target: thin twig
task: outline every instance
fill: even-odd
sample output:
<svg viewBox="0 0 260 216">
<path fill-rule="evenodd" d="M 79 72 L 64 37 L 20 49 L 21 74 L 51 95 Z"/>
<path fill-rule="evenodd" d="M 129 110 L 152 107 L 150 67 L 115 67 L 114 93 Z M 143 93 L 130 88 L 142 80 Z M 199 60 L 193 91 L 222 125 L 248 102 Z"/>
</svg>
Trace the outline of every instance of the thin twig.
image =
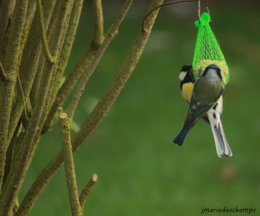
<svg viewBox="0 0 260 216">
<path fill-rule="evenodd" d="M 73 119 L 74 115 L 76 110 L 81 97 L 83 92 L 84 92 L 85 86 L 89 79 L 87 78 L 88 79 L 83 79 L 79 84 L 78 88 L 77 88 L 71 103 L 70 104 L 67 112 L 71 119 Z"/>
<path fill-rule="evenodd" d="M 88 196 L 91 190 L 98 180 L 98 176 L 95 172 L 90 179 L 82 191 L 79 197 L 80 204 L 82 209 L 84 210 L 84 206 L 86 202 Z"/>
<path fill-rule="evenodd" d="M 64 159 L 65 170 L 66 176 L 67 184 L 70 200 L 72 215 L 77 216 L 78 216 L 82 215 L 82 211 L 81 206 L 79 201 L 79 197 L 77 184 L 76 177 L 75 168 L 72 149 L 71 143 L 70 126 L 70 121 L 66 113 L 60 113 L 60 123 L 62 130 L 62 152 Z"/>
<path fill-rule="evenodd" d="M 140 33 L 140 34 L 135 44 L 131 50 L 131 53 L 126 60 L 121 69 L 115 80 L 111 86 L 109 92 L 105 96 L 99 103 L 99 104 L 95 109 L 86 123 L 84 123 L 81 129 L 77 134 L 73 142 L 73 152 L 86 140 L 97 126 L 106 113 L 111 107 L 113 103 L 116 99 L 130 75 L 133 71 L 138 60 L 142 52 L 150 34 L 151 29 L 155 20 L 158 11 L 151 15 L 146 22 L 147 33 Z M 63 161 L 62 153 L 58 153 L 53 159 L 40 174 L 30 188 L 21 204 L 19 208 L 19 214 L 15 216 L 27 215 L 43 190 L 55 173 L 62 163 Z M 162 3 L 162 0 L 153 0 L 150 9 Z M 111 104 L 106 102 L 111 99 Z M 101 111 L 104 107 L 105 104 L 105 109 Z"/>
<path fill-rule="evenodd" d="M 88 50 L 86 53 L 75 67 L 73 71 L 69 75 L 58 92 L 54 102 L 53 103 L 43 129 L 43 132 L 47 131 L 51 124 L 51 122 L 58 108 L 63 104 L 65 100 L 73 89 L 84 72 L 85 72 L 84 77 L 84 82 L 87 83 L 90 78 L 95 70 L 97 66 L 108 46 L 115 37 L 118 32 L 118 30 L 127 13 L 128 10 L 132 4 L 133 0 L 126 0 L 126 2 L 122 8 L 118 17 L 116 21 L 112 24 L 107 33 L 104 41 L 100 47 L 96 50 L 92 49 Z"/>
<path fill-rule="evenodd" d="M 103 27 L 104 29 L 103 18 L 103 13 L 102 4 L 102 0 L 93 0 L 94 18 L 95 19 L 94 24 L 95 24 L 94 37 L 92 43 L 92 47 L 95 49 L 99 47 L 102 43 L 104 39 L 104 33 Z"/>
<path fill-rule="evenodd" d="M 166 2 L 155 7 L 150 10 L 144 17 L 142 23 L 142 31 L 145 31 L 144 27 L 144 23 L 147 18 L 156 10 L 157 10 L 162 7 L 174 4 L 188 2 L 195 2 L 199 0 L 174 0 L 176 1 L 172 1 Z"/>
<path fill-rule="evenodd" d="M 54 63 L 56 59 L 55 60 L 55 56 L 51 56 L 53 55 L 51 54 L 47 39 L 46 35 L 46 31 L 44 19 L 43 9 L 41 0 L 37 0 L 38 9 L 39 11 L 39 15 L 41 30 L 42 40 L 44 49 L 46 56 L 50 63 Z"/>
</svg>

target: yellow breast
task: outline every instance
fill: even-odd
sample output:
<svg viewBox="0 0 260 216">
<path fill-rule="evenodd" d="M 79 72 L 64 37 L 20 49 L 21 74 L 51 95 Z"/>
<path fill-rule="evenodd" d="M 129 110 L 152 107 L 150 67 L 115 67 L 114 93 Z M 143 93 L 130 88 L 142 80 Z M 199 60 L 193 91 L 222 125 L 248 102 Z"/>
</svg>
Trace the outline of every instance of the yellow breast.
<svg viewBox="0 0 260 216">
<path fill-rule="evenodd" d="M 184 99 L 188 102 L 190 102 L 192 95 L 194 84 L 192 83 L 185 83 L 182 87 L 182 95 Z"/>
</svg>

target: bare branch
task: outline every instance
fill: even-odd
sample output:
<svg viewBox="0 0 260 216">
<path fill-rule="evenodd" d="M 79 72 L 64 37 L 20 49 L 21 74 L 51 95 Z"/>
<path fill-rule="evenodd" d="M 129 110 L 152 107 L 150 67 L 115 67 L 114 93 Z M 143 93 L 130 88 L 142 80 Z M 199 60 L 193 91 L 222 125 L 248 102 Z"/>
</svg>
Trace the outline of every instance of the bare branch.
<svg viewBox="0 0 260 216">
<path fill-rule="evenodd" d="M 67 182 L 67 185 L 69 193 L 72 215 L 77 216 L 83 215 L 82 214 L 82 210 L 80 205 L 79 198 L 77 183 L 76 178 L 75 168 L 72 149 L 71 141 L 70 128 L 70 121 L 66 113 L 60 113 L 60 123 L 62 130 L 62 152 L 64 159 L 65 170 Z"/>
<path fill-rule="evenodd" d="M 196 2 L 199 0 L 175 0 L 173 1 L 165 2 L 159 5 L 158 5 L 150 10 L 144 17 L 142 23 L 142 31 L 145 31 L 144 27 L 144 23 L 147 18 L 148 17 L 156 10 L 157 10 L 162 7 L 174 4 L 189 2 Z"/>
<path fill-rule="evenodd" d="M 84 76 L 84 80 L 85 84 L 86 84 L 95 70 L 97 65 L 101 59 L 109 44 L 114 38 L 118 32 L 118 30 L 128 11 L 133 1 L 134 0 L 127 0 L 121 10 L 119 15 L 117 19 L 111 26 L 107 33 L 104 41 L 100 47 L 96 50 L 92 49 L 88 50 L 86 53 L 75 67 L 73 71 L 71 72 L 58 92 L 54 102 L 53 103 L 43 129 L 43 132 L 47 131 L 50 126 L 52 120 L 57 110 L 64 102 L 84 72 L 85 72 Z"/>
<path fill-rule="evenodd" d="M 3 85 L 0 94 L 0 144 L 0 191 L 2 187 L 2 183 L 4 172 L 4 167 L 6 155 L 8 144 L 8 132 L 9 122 L 11 110 L 13 99 L 13 94 L 16 81 L 17 73 L 17 67 L 19 62 L 19 58 L 20 46 L 22 38 L 25 21 L 27 12 L 28 4 L 29 0 L 20 0 L 17 4 L 15 9 L 14 16 L 14 22 L 11 29 L 9 41 L 7 46 L 7 50 L 5 58 L 3 62 L 3 66 L 7 79 L 2 83 Z"/>
<path fill-rule="evenodd" d="M 41 29 L 42 40 L 44 49 L 46 56 L 50 63 L 54 63 L 55 61 L 55 56 L 52 56 L 50 51 L 47 39 L 46 32 L 45 24 L 44 20 L 44 16 L 42 4 L 41 0 L 37 0 L 38 11 L 39 13 L 39 17 Z"/>
<path fill-rule="evenodd" d="M 95 29 L 94 33 L 94 37 L 92 42 L 92 46 L 94 50 L 95 49 L 99 47 L 102 43 L 104 39 L 104 34 L 103 25 L 103 13 L 102 4 L 102 0 L 93 0 L 94 18 Z"/>
<path fill-rule="evenodd" d="M 7 75 L 6 75 L 2 64 L 0 60 L 0 80 L 5 81 L 7 79 Z"/>
<path fill-rule="evenodd" d="M 8 23 L 11 15 L 12 15 L 16 2 L 16 0 L 3 0 L 2 3 L 0 11 L 0 40 L 1 44 L 2 42 L 3 37 L 6 32 L 8 27 Z"/>
<path fill-rule="evenodd" d="M 55 64 L 48 63 L 45 67 L 41 84 L 41 91 L 38 102 L 34 108 L 31 119 L 28 126 L 27 130 L 21 143 L 21 147 L 18 151 L 16 155 L 18 163 L 11 163 L 12 167 L 7 177 L 6 182 L 3 188 L 3 192 L 0 197 L 0 208 L 1 212 L 7 212 L 9 215 L 13 208 L 14 202 L 21 188 L 26 173 L 30 164 L 35 151 L 37 147 L 38 140 L 41 133 L 42 127 L 46 116 L 44 114 L 46 107 L 46 102 L 48 99 L 48 94 L 51 80 L 53 72 L 55 68 Z M 62 0 L 58 2 L 62 5 L 61 6 L 59 15 L 60 17 L 52 39 L 50 45 L 51 48 L 55 51 L 54 56 L 58 56 L 58 54 L 62 36 L 65 34 L 65 22 L 71 11 L 73 6 L 74 0 Z"/>
<path fill-rule="evenodd" d="M 80 17 L 83 4 L 83 0 L 76 0 L 73 7 L 71 18 L 69 22 L 68 32 L 67 32 L 65 40 L 63 46 L 58 64 L 56 75 L 54 78 L 53 84 L 53 88 L 50 99 L 51 98 L 55 98 L 56 95 L 59 87 L 60 87 L 62 77 L 66 67 L 71 51 L 72 47 L 75 37 Z M 53 100 L 51 100 L 52 104 Z"/>
<path fill-rule="evenodd" d="M 150 34 L 151 29 L 156 18 L 158 11 L 156 11 L 146 20 L 145 25 L 148 31 L 144 33 L 140 33 L 132 49 L 130 54 L 125 61 L 118 74 L 111 86 L 108 92 L 104 97 L 99 103 L 87 121 L 83 125 L 81 129 L 77 134 L 73 142 L 73 151 L 75 151 L 90 135 L 93 131 L 98 125 L 102 119 L 111 107 L 114 101 L 115 101 L 126 82 L 133 71 L 137 62 L 140 57 L 146 43 Z M 21 204 L 17 216 L 25 215 L 28 214 L 32 207 L 35 202 L 44 188 L 48 183 L 64 160 L 61 153 L 58 153 L 55 157 L 46 167 L 40 174 L 35 181 L 29 190 Z M 163 0 L 153 0 L 151 4 L 150 9 L 155 7 L 163 2 Z M 109 103 L 108 99 L 110 99 L 113 101 Z"/>
<path fill-rule="evenodd" d="M 21 42 L 19 55 L 18 66 L 20 69 L 21 61 L 22 57 L 25 46 L 28 38 L 29 32 L 32 22 L 36 9 L 36 3 L 35 1 L 31 1 L 30 3 L 29 1 L 28 7 L 25 24 Z M 16 94 L 22 95 L 21 96 L 21 100 L 22 98 L 24 109 L 24 113 L 27 120 L 28 118 L 28 111 L 30 111 L 29 98 L 30 97 L 26 97 L 24 92 L 21 80 L 19 70 L 17 73 L 18 89 L 17 87 L 19 93 Z M 11 123 L 9 126 L 9 130 L 10 129 Z M 8 138 L 8 143 L 9 141 L 9 136 Z M 10 133 L 11 132 L 9 132 L 8 137 Z M 19 94 L 20 93 L 22 94 Z"/>
<path fill-rule="evenodd" d="M 41 40 L 37 39 L 41 37 L 40 32 L 40 27 L 37 19 L 34 19 L 32 25 L 31 30 L 28 37 L 28 40 L 25 46 L 21 61 L 21 65 L 19 69 L 19 73 L 21 80 L 21 84 L 23 88 L 24 94 L 26 99 L 28 98 L 37 72 L 37 68 L 42 51 L 42 45 Z M 22 114 L 24 102 L 21 97 L 17 97 L 12 109 L 12 113 L 10 121 L 8 140 L 11 140 L 15 129 Z M 57 0 L 50 0 L 46 2 L 44 9 L 48 6 L 48 10 L 46 10 L 45 17 L 46 25 L 48 26 Z M 39 77 L 39 74 L 36 75 Z M 19 94 L 19 87 L 18 92 Z M 30 64 L 27 63 L 30 62 Z"/>
<path fill-rule="evenodd" d="M 144 26 L 146 31 L 140 33 L 134 45 L 131 50 L 129 56 L 125 60 L 119 71 L 104 97 L 100 100 L 87 120 L 83 124 L 79 132 L 78 132 L 73 140 L 73 147 L 76 149 L 87 139 L 98 126 L 112 106 L 126 83 L 134 70 L 136 65 L 140 58 L 149 37 L 153 24 L 158 13 L 158 10 L 153 12 L 153 14 L 145 21 Z M 155 0 L 152 2 L 152 6 L 155 6 L 164 1 L 162 0 Z"/>
<path fill-rule="evenodd" d="M 94 173 L 82 191 L 79 198 L 80 204 L 82 209 L 84 210 L 84 206 L 86 202 L 88 196 L 91 190 L 98 180 L 98 175 L 95 173 Z"/>
</svg>

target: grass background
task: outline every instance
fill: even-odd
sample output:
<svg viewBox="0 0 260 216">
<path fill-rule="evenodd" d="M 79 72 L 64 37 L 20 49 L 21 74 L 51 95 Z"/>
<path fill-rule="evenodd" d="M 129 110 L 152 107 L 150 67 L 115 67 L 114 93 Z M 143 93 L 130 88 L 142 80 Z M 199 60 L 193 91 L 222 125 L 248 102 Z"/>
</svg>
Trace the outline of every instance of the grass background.
<svg viewBox="0 0 260 216">
<path fill-rule="evenodd" d="M 172 144 L 172 140 L 179 130 L 186 114 L 187 106 L 180 96 L 178 78 L 180 67 L 185 64 L 191 63 L 196 33 L 193 23 L 197 17 L 196 4 L 192 3 L 173 6 L 162 10 L 154 27 L 150 40 L 134 73 L 109 114 L 88 142 L 75 153 L 75 158 L 79 188 L 81 190 L 94 171 L 99 175 L 99 180 L 89 197 L 86 209 L 88 215 L 108 215 L 141 216 L 199 215 L 202 207 L 254 207 L 259 211 L 260 189 L 259 139 L 260 135 L 259 107 L 260 75 L 259 71 L 260 53 L 259 26 L 260 22 L 259 3 L 255 1 L 231 1 L 202 1 L 203 6 L 209 6 L 213 21 L 211 25 L 220 43 L 230 67 L 231 80 L 224 93 L 224 113 L 222 117 L 226 135 L 233 150 L 234 158 L 217 159 L 212 133 L 208 125 L 201 121 L 190 132 L 183 147 Z M 144 1 L 135 3 L 122 27 L 118 36 L 111 44 L 86 89 L 77 111 L 76 120 L 79 125 L 85 120 L 114 77 L 135 39 L 148 2 Z M 71 215 L 63 166 L 42 194 L 30 215 L 40 216 Z M 34 159 L 23 190 L 23 195 L 43 167 L 61 147 L 59 128 L 55 128 L 44 136 Z M 69 72 L 87 48 L 92 37 L 91 10 L 87 5 L 83 11 L 80 26 L 67 72 Z M 116 1 L 105 4 L 106 27 L 113 21 L 122 2 Z"/>
</svg>

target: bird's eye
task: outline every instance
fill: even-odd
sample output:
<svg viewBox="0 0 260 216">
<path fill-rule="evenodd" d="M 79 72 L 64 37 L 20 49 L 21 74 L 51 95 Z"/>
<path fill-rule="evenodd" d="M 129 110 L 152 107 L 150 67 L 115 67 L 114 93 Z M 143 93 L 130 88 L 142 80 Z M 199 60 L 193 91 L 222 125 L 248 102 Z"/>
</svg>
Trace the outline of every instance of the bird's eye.
<svg viewBox="0 0 260 216">
<path fill-rule="evenodd" d="M 183 81 L 187 73 L 186 71 L 181 71 L 179 75 L 179 80 L 182 81 Z"/>
</svg>

